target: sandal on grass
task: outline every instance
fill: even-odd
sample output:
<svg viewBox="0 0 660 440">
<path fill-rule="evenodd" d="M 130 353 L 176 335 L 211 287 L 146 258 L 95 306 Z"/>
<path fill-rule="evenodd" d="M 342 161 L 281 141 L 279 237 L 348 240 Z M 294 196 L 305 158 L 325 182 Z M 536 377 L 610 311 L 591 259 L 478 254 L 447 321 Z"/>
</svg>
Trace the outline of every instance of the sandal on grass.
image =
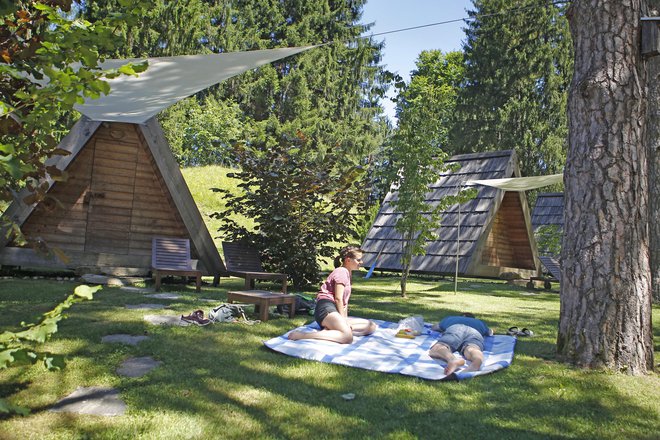
<svg viewBox="0 0 660 440">
<path fill-rule="evenodd" d="M 530 330 L 526 328 L 524 328 L 517 334 L 520 336 L 529 336 L 529 337 L 533 336 L 534 333 Z"/>
<path fill-rule="evenodd" d="M 517 336 L 520 332 L 517 326 L 513 326 L 508 329 L 507 334 L 511 336 Z"/>
</svg>

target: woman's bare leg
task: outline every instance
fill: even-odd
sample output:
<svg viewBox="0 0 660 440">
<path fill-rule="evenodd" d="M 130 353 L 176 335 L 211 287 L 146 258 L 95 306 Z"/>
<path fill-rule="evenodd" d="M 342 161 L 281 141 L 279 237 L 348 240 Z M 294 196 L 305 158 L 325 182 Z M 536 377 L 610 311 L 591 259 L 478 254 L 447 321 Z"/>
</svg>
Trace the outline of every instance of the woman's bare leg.
<svg viewBox="0 0 660 440">
<path fill-rule="evenodd" d="M 377 326 L 373 321 L 362 318 L 348 317 L 347 321 L 349 325 L 352 329 L 353 336 L 362 336 L 369 335 L 375 332 L 377 328 Z"/>
<path fill-rule="evenodd" d="M 309 332 L 291 331 L 288 336 L 289 340 L 312 339 L 317 339 L 335 342 L 342 344 L 350 344 L 353 340 L 353 333 L 346 319 L 339 312 L 330 312 L 322 322 L 324 329 L 319 331 Z"/>
</svg>

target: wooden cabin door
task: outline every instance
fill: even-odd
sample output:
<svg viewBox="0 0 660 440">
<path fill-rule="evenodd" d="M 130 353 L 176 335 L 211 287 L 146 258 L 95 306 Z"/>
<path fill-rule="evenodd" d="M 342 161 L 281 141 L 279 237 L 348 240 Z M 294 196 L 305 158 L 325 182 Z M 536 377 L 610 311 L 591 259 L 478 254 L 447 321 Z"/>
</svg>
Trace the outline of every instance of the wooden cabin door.
<svg viewBox="0 0 660 440">
<path fill-rule="evenodd" d="M 128 254 L 134 194 L 134 190 L 139 142 L 133 129 L 121 130 L 113 137 L 114 130 L 107 129 L 107 134 L 100 129 L 94 142 L 94 155 L 92 163 L 90 188 L 84 200 L 88 207 L 87 224 L 85 244 L 85 252 L 99 253 Z M 120 140 L 112 138 L 121 134 Z"/>
</svg>

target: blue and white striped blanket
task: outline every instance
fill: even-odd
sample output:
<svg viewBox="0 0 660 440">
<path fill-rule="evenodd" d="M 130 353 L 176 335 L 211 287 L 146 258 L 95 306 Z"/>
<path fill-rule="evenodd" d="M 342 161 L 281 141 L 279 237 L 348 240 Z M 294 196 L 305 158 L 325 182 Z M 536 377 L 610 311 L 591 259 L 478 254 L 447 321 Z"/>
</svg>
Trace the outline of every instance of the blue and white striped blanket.
<svg viewBox="0 0 660 440">
<path fill-rule="evenodd" d="M 485 337 L 484 362 L 480 371 L 463 373 L 459 370 L 450 376 L 444 374 L 445 363 L 432 359 L 427 353 L 440 334 L 430 329 L 430 325 L 425 324 L 425 333 L 413 339 L 396 338 L 398 323 L 374 320 L 378 327 L 375 333 L 369 336 L 355 337 L 353 343 L 348 345 L 319 340 L 304 340 L 292 341 L 287 339 L 288 333 L 264 342 L 266 346 L 281 353 L 300 358 L 390 373 L 397 373 L 432 380 L 461 380 L 498 371 L 509 366 L 513 360 L 516 338 L 505 335 Z M 294 330 L 305 331 L 315 331 L 319 329 L 318 324 L 313 322 Z"/>
</svg>

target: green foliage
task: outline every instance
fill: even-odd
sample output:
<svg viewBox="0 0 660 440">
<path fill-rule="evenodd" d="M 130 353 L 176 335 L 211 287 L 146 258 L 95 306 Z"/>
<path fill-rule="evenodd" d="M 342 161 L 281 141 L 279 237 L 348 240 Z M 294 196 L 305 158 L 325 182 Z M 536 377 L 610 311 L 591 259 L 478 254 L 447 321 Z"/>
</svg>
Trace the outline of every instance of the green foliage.
<svg viewBox="0 0 660 440">
<path fill-rule="evenodd" d="M 539 252 L 542 255 L 559 256 L 561 252 L 561 244 L 563 231 L 561 227 L 557 225 L 542 225 L 535 230 L 535 235 Z"/>
<path fill-rule="evenodd" d="M 35 364 L 39 362 L 49 371 L 58 370 L 64 367 L 64 356 L 37 350 L 36 345 L 45 343 L 52 335 L 58 331 L 58 323 L 65 317 L 62 313 L 76 303 L 85 300 L 91 300 L 95 292 L 99 290 L 101 286 L 91 287 L 82 285 L 75 288 L 74 292 L 52 310 L 43 314 L 41 321 L 36 324 L 30 324 L 20 323 L 25 330 L 17 332 L 6 331 L 0 334 L 0 369 L 5 369 L 9 367 Z M 28 409 L 7 402 L 4 398 L 0 398 L 0 413 L 14 413 L 25 415 L 29 413 Z"/>
<path fill-rule="evenodd" d="M 572 44 L 565 13 L 565 5 L 542 4 L 537 0 L 474 0 L 474 11 L 468 12 L 472 19 L 466 28 L 466 41 L 464 47 L 466 66 L 464 83 L 459 93 L 456 118 L 451 131 L 451 147 L 453 152 L 474 152 L 513 149 L 518 153 L 522 175 L 541 175 L 560 172 L 565 162 L 567 146 L 567 120 L 566 111 L 567 95 L 572 73 Z"/>
<path fill-rule="evenodd" d="M 157 57 L 190 54 L 211 53 L 209 38 L 214 31 L 213 19 L 223 6 L 216 1 L 210 2 L 202 0 L 180 0 L 176 1 L 158 0 L 148 0 L 148 7 L 136 10 L 134 14 L 116 23 L 114 30 L 121 43 L 103 49 L 104 55 L 114 58 L 143 57 Z M 95 0 L 86 2 L 79 12 L 88 20 L 93 22 L 106 21 L 114 17 L 123 10 L 126 3 L 130 4 L 135 2 L 119 0 Z"/>
<path fill-rule="evenodd" d="M 220 101 L 209 95 L 201 102 L 195 97 L 181 101 L 166 110 L 159 115 L 163 128 L 167 135 L 170 146 L 178 162 L 183 166 L 195 166 L 217 164 L 226 166 L 232 164 L 231 151 L 231 145 L 241 137 L 242 133 L 241 115 L 238 106 L 228 101 Z"/>
<path fill-rule="evenodd" d="M 247 145 L 236 146 L 236 155 L 241 171 L 228 175 L 239 180 L 238 187 L 244 191 L 238 194 L 219 188 L 213 189 L 225 197 L 227 210 L 212 215 L 224 222 L 219 231 L 229 240 L 247 242 L 261 251 L 264 265 L 269 269 L 289 274 L 296 288 L 303 288 L 319 281 L 319 257 L 331 257 L 336 252 L 331 243 L 344 242 L 351 236 L 365 204 L 366 198 L 359 179 L 364 173 L 360 167 L 347 165 L 342 151 L 338 149 L 320 155 L 313 141 L 298 133 L 295 137 L 291 136 L 289 144 L 271 145 L 267 151 Z M 254 230 L 239 223 L 231 216 L 239 214 L 255 221 Z"/>
<path fill-rule="evenodd" d="M 399 123 L 391 142 L 390 158 L 394 175 L 392 180 L 397 189 L 397 199 L 393 201 L 393 206 L 401 214 L 394 228 L 402 234 L 404 246 L 401 259 L 402 267 L 401 290 L 402 296 L 406 297 L 406 285 L 413 256 L 425 254 L 426 241 L 435 238 L 435 230 L 439 229 L 442 211 L 459 200 L 464 201 L 474 197 L 474 191 L 470 190 L 429 203 L 425 200 L 429 185 L 436 181 L 440 173 L 447 172 L 450 168 L 444 163 L 448 156 L 441 148 L 447 139 L 446 122 L 451 115 L 455 106 L 456 86 L 462 75 L 461 55 L 457 53 L 451 53 L 446 56 L 438 51 L 422 52 L 417 62 L 417 69 L 413 73 L 410 83 L 401 85 L 397 98 Z"/>
<path fill-rule="evenodd" d="M 102 71 L 99 67 L 99 51 L 116 43 L 113 33 L 113 24 L 124 19 L 126 14 L 118 13 L 106 22 L 94 23 L 78 18 L 71 11 L 72 1 L 19 1 L 11 8 L 2 8 L 4 25 L 0 30 L 0 200 L 11 201 L 14 190 L 27 186 L 33 193 L 25 203 L 30 204 L 43 199 L 48 185 L 43 182 L 46 176 L 57 182 L 68 178 L 65 173 L 46 163 L 47 158 L 69 153 L 57 148 L 59 140 L 67 129 L 74 105 L 83 102 L 85 98 L 95 98 L 109 92 L 109 84 L 103 79 L 125 74 L 133 75 L 147 68 L 144 64 L 127 65 L 118 69 Z"/>
</svg>

